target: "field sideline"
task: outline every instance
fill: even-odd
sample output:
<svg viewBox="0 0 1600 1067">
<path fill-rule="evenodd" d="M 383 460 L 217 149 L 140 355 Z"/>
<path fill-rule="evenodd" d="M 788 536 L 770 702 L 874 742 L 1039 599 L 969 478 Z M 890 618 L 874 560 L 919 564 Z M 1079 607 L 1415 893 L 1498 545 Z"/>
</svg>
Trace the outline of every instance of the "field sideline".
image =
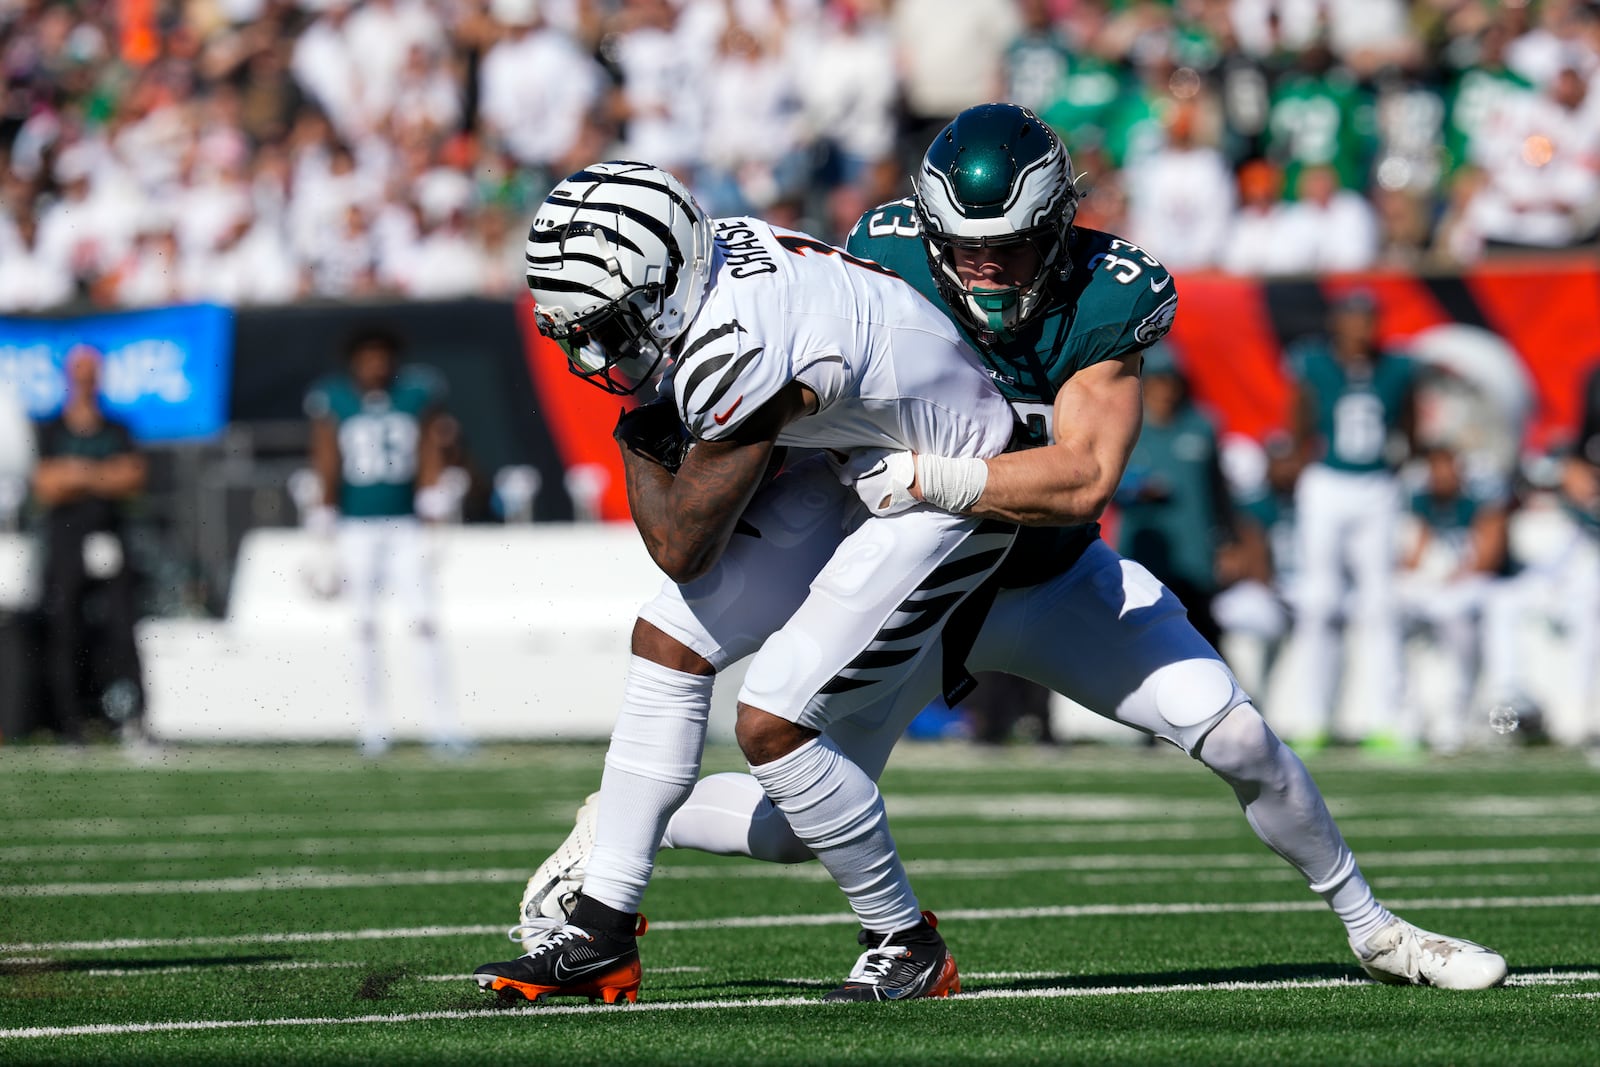
<svg viewBox="0 0 1600 1067">
<path fill-rule="evenodd" d="M 414 749 L 368 764 L 339 747 L 178 749 L 137 767 L 115 750 L 0 749 L 0 1064 L 608 1064 L 1496 1064 L 1600 1064 L 1600 776 L 1574 752 L 1512 749 L 1400 767 L 1333 752 L 1310 764 L 1382 899 L 1420 925 L 1489 943 L 1509 958 L 1508 987 L 1475 995 L 1383 986 L 1364 980 L 1331 914 L 1253 837 L 1223 784 L 1177 753 L 1106 746 L 985 751 L 959 746 L 904 745 L 884 780 L 897 837 L 925 906 L 936 911 L 961 967 L 965 993 L 947 1002 L 822 1006 L 816 999 L 840 980 L 859 951 L 842 897 L 814 864 L 787 867 L 668 851 L 646 904 L 645 983 L 636 1008 L 604 1008 L 577 1001 L 501 1010 L 466 978 L 475 965 L 518 952 L 505 938 L 526 873 L 566 834 L 574 807 L 598 783 L 601 749 L 591 746 L 494 746 L 458 762 L 436 762 Z M 707 771 L 738 768 L 733 750 L 708 753 Z"/>
</svg>

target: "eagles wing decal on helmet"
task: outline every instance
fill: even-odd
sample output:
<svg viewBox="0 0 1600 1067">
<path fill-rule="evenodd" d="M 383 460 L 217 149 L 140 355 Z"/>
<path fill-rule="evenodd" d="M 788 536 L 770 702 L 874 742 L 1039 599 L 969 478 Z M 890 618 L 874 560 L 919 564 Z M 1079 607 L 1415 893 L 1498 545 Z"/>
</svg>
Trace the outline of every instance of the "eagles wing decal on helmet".
<svg viewBox="0 0 1600 1067">
<path fill-rule="evenodd" d="M 1052 280 L 1070 271 L 1069 241 L 1078 198 L 1070 157 L 1056 135 L 1028 109 L 1012 104 L 986 104 L 964 110 L 936 137 L 925 156 L 916 181 L 916 211 L 934 280 L 948 305 L 983 337 L 1006 340 L 1044 304 Z M 955 267 L 955 249 L 1018 244 L 1032 245 L 1040 260 L 1035 275 L 1023 283 L 1002 289 L 967 289 Z"/>
<path fill-rule="evenodd" d="M 710 283 L 713 242 L 711 222 L 682 183 L 664 170 L 642 163 L 615 161 L 593 165 L 562 180 L 544 201 L 531 226 L 526 247 L 526 275 L 540 332 L 560 344 L 573 372 L 611 393 L 632 393 L 653 378 L 667 350 L 698 312 Z"/>
</svg>

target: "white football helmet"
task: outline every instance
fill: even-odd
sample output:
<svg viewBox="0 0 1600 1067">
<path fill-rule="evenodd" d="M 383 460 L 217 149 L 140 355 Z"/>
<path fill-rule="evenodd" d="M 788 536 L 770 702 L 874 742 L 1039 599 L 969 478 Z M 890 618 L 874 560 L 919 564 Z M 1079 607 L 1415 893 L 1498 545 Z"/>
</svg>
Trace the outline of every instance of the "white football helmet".
<svg viewBox="0 0 1600 1067">
<path fill-rule="evenodd" d="M 560 344 L 574 373 L 611 393 L 633 393 L 655 374 L 668 348 L 695 316 L 710 285 L 714 235 L 709 218 L 680 181 L 660 168 L 638 162 L 614 161 L 594 165 L 563 179 L 547 197 L 532 223 L 526 246 L 526 278 L 536 304 L 536 319 L 540 332 Z"/>
<path fill-rule="evenodd" d="M 915 205 L 932 273 L 945 302 L 984 336 L 1007 339 L 1043 305 L 1053 277 L 1065 277 L 1072 267 L 1068 249 L 1078 198 L 1071 160 L 1057 135 L 1031 111 L 1015 104 L 984 104 L 966 109 L 941 131 L 926 153 L 915 182 Z M 968 289 L 962 282 L 953 259 L 955 248 L 1030 244 L 1037 254 L 1038 267 L 1033 279 L 1005 289 Z"/>
</svg>

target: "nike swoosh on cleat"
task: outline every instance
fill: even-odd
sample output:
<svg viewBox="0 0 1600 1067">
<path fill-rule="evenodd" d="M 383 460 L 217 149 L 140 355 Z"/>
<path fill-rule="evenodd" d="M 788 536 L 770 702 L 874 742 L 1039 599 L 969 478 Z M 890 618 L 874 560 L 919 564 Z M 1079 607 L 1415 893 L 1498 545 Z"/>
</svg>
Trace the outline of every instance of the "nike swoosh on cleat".
<svg viewBox="0 0 1600 1067">
<path fill-rule="evenodd" d="M 590 963 L 576 969 L 566 969 L 564 959 L 558 959 L 554 966 L 554 976 L 558 982 L 567 982 L 613 964 L 625 958 L 626 953 L 618 956 Z"/>
<path fill-rule="evenodd" d="M 1159 293 L 1173 280 L 1170 274 L 1158 284 L 1154 279 L 1151 279 L 1150 284 L 1151 291 L 1154 293 Z"/>
</svg>

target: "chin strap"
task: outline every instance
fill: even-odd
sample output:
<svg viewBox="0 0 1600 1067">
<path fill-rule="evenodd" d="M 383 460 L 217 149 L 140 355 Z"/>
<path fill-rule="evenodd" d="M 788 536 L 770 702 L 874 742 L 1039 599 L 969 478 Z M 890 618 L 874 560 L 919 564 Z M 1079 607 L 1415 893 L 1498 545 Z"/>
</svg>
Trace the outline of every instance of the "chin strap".
<svg viewBox="0 0 1600 1067">
<path fill-rule="evenodd" d="M 984 317 L 987 331 L 1002 341 L 1009 341 L 1013 336 L 1013 328 L 1005 323 L 1006 313 L 1015 309 L 1020 301 L 1020 288 L 1013 287 L 1008 289 L 988 291 L 979 291 L 967 290 L 968 298 Z"/>
</svg>

